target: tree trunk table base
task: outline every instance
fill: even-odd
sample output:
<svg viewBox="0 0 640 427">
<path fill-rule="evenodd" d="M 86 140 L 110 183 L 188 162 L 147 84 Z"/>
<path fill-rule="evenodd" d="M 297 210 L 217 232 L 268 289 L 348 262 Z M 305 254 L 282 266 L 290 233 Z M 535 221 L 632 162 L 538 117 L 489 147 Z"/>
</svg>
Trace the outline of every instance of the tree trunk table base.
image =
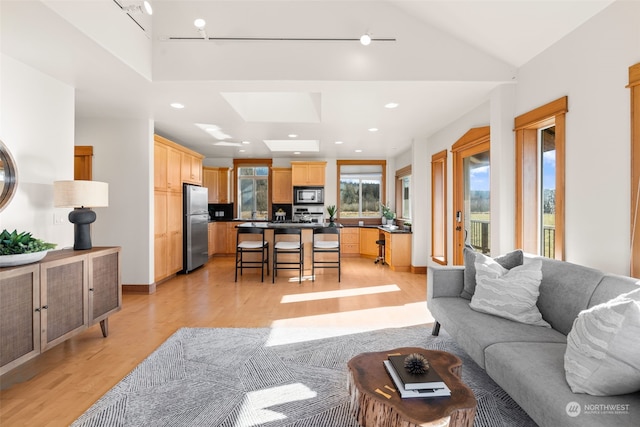
<svg viewBox="0 0 640 427">
<path fill-rule="evenodd" d="M 350 407 L 362 427 L 434 427 L 438 426 L 473 427 L 476 410 L 476 400 L 472 391 L 460 380 L 462 363 L 458 357 L 447 352 L 411 347 L 380 352 L 364 353 L 351 359 L 348 363 L 348 388 L 350 396 Z M 395 386 L 382 363 L 391 354 L 420 353 L 429 361 L 431 368 L 436 370 L 451 391 L 451 397 L 413 398 L 401 398 L 399 392 L 395 391 Z"/>
</svg>

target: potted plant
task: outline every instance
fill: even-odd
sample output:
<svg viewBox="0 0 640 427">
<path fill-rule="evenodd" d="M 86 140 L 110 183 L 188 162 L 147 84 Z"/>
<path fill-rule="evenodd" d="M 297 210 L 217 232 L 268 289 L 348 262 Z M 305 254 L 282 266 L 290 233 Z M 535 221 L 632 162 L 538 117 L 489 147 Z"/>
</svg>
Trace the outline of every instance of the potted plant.
<svg viewBox="0 0 640 427">
<path fill-rule="evenodd" d="M 388 204 L 381 204 L 382 214 L 382 223 L 385 224 L 390 224 L 392 223 L 394 218 L 395 218 L 395 214 L 391 209 Z"/>
<path fill-rule="evenodd" d="M 33 237 L 31 233 L 25 232 L 18 233 L 16 230 L 10 233 L 5 229 L 0 234 L 0 267 L 21 265 L 39 261 L 45 256 L 48 250 L 55 248 L 56 244 L 47 243 Z"/>
<path fill-rule="evenodd" d="M 335 205 L 331 205 L 326 207 L 329 217 L 330 223 L 333 223 L 335 218 L 336 212 L 337 214 L 337 209 Z"/>
<path fill-rule="evenodd" d="M 403 224 L 404 230 L 407 231 L 411 231 L 411 222 L 407 220 L 405 220 Z"/>
</svg>

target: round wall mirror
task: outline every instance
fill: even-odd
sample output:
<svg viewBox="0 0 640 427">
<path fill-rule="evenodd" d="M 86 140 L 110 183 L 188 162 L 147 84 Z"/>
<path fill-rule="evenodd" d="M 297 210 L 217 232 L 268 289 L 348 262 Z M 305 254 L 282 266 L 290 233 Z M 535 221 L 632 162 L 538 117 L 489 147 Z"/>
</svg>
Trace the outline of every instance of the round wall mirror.
<svg viewBox="0 0 640 427">
<path fill-rule="evenodd" d="M 17 167 L 15 161 L 5 144 L 0 140 L 0 212 L 9 204 L 17 189 Z"/>
</svg>

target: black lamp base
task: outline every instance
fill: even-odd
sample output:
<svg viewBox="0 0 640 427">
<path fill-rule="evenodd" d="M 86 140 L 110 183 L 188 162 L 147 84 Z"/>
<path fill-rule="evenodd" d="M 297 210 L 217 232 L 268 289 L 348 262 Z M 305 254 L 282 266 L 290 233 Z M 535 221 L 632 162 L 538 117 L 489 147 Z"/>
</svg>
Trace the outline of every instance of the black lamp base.
<svg viewBox="0 0 640 427">
<path fill-rule="evenodd" d="M 96 220 L 96 213 L 88 208 L 77 208 L 70 212 L 68 218 L 70 222 L 74 224 L 74 250 L 84 250 L 92 248 L 90 232 L 90 224 Z"/>
</svg>

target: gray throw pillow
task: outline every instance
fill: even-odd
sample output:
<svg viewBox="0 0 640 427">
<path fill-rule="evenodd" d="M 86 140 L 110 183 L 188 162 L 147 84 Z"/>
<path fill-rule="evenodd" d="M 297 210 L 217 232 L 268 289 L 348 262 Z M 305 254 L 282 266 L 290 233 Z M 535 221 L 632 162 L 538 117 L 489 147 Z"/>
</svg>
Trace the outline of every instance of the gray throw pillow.
<svg viewBox="0 0 640 427">
<path fill-rule="evenodd" d="M 579 313 L 567 338 L 567 346 L 564 361 L 567 382 L 574 393 L 585 393 L 598 396 L 619 395 L 640 391 L 640 289 L 619 296 Z"/>
<path fill-rule="evenodd" d="M 460 297 L 470 300 L 474 294 L 476 286 L 476 270 L 475 266 L 476 256 L 479 253 L 465 247 L 463 251 L 465 268 L 464 273 L 464 287 Z M 523 264 L 524 256 L 522 250 L 518 249 L 493 259 L 503 267 L 508 270 Z"/>
<path fill-rule="evenodd" d="M 551 327 L 544 319 L 536 305 L 539 294 L 539 289 L 542 278 L 542 261 L 538 258 L 527 264 L 518 266 L 508 270 L 500 265 L 495 260 L 478 253 L 475 265 L 477 273 L 476 279 L 477 283 L 476 289 L 470 303 L 470 308 L 477 311 L 536 326 Z"/>
</svg>

